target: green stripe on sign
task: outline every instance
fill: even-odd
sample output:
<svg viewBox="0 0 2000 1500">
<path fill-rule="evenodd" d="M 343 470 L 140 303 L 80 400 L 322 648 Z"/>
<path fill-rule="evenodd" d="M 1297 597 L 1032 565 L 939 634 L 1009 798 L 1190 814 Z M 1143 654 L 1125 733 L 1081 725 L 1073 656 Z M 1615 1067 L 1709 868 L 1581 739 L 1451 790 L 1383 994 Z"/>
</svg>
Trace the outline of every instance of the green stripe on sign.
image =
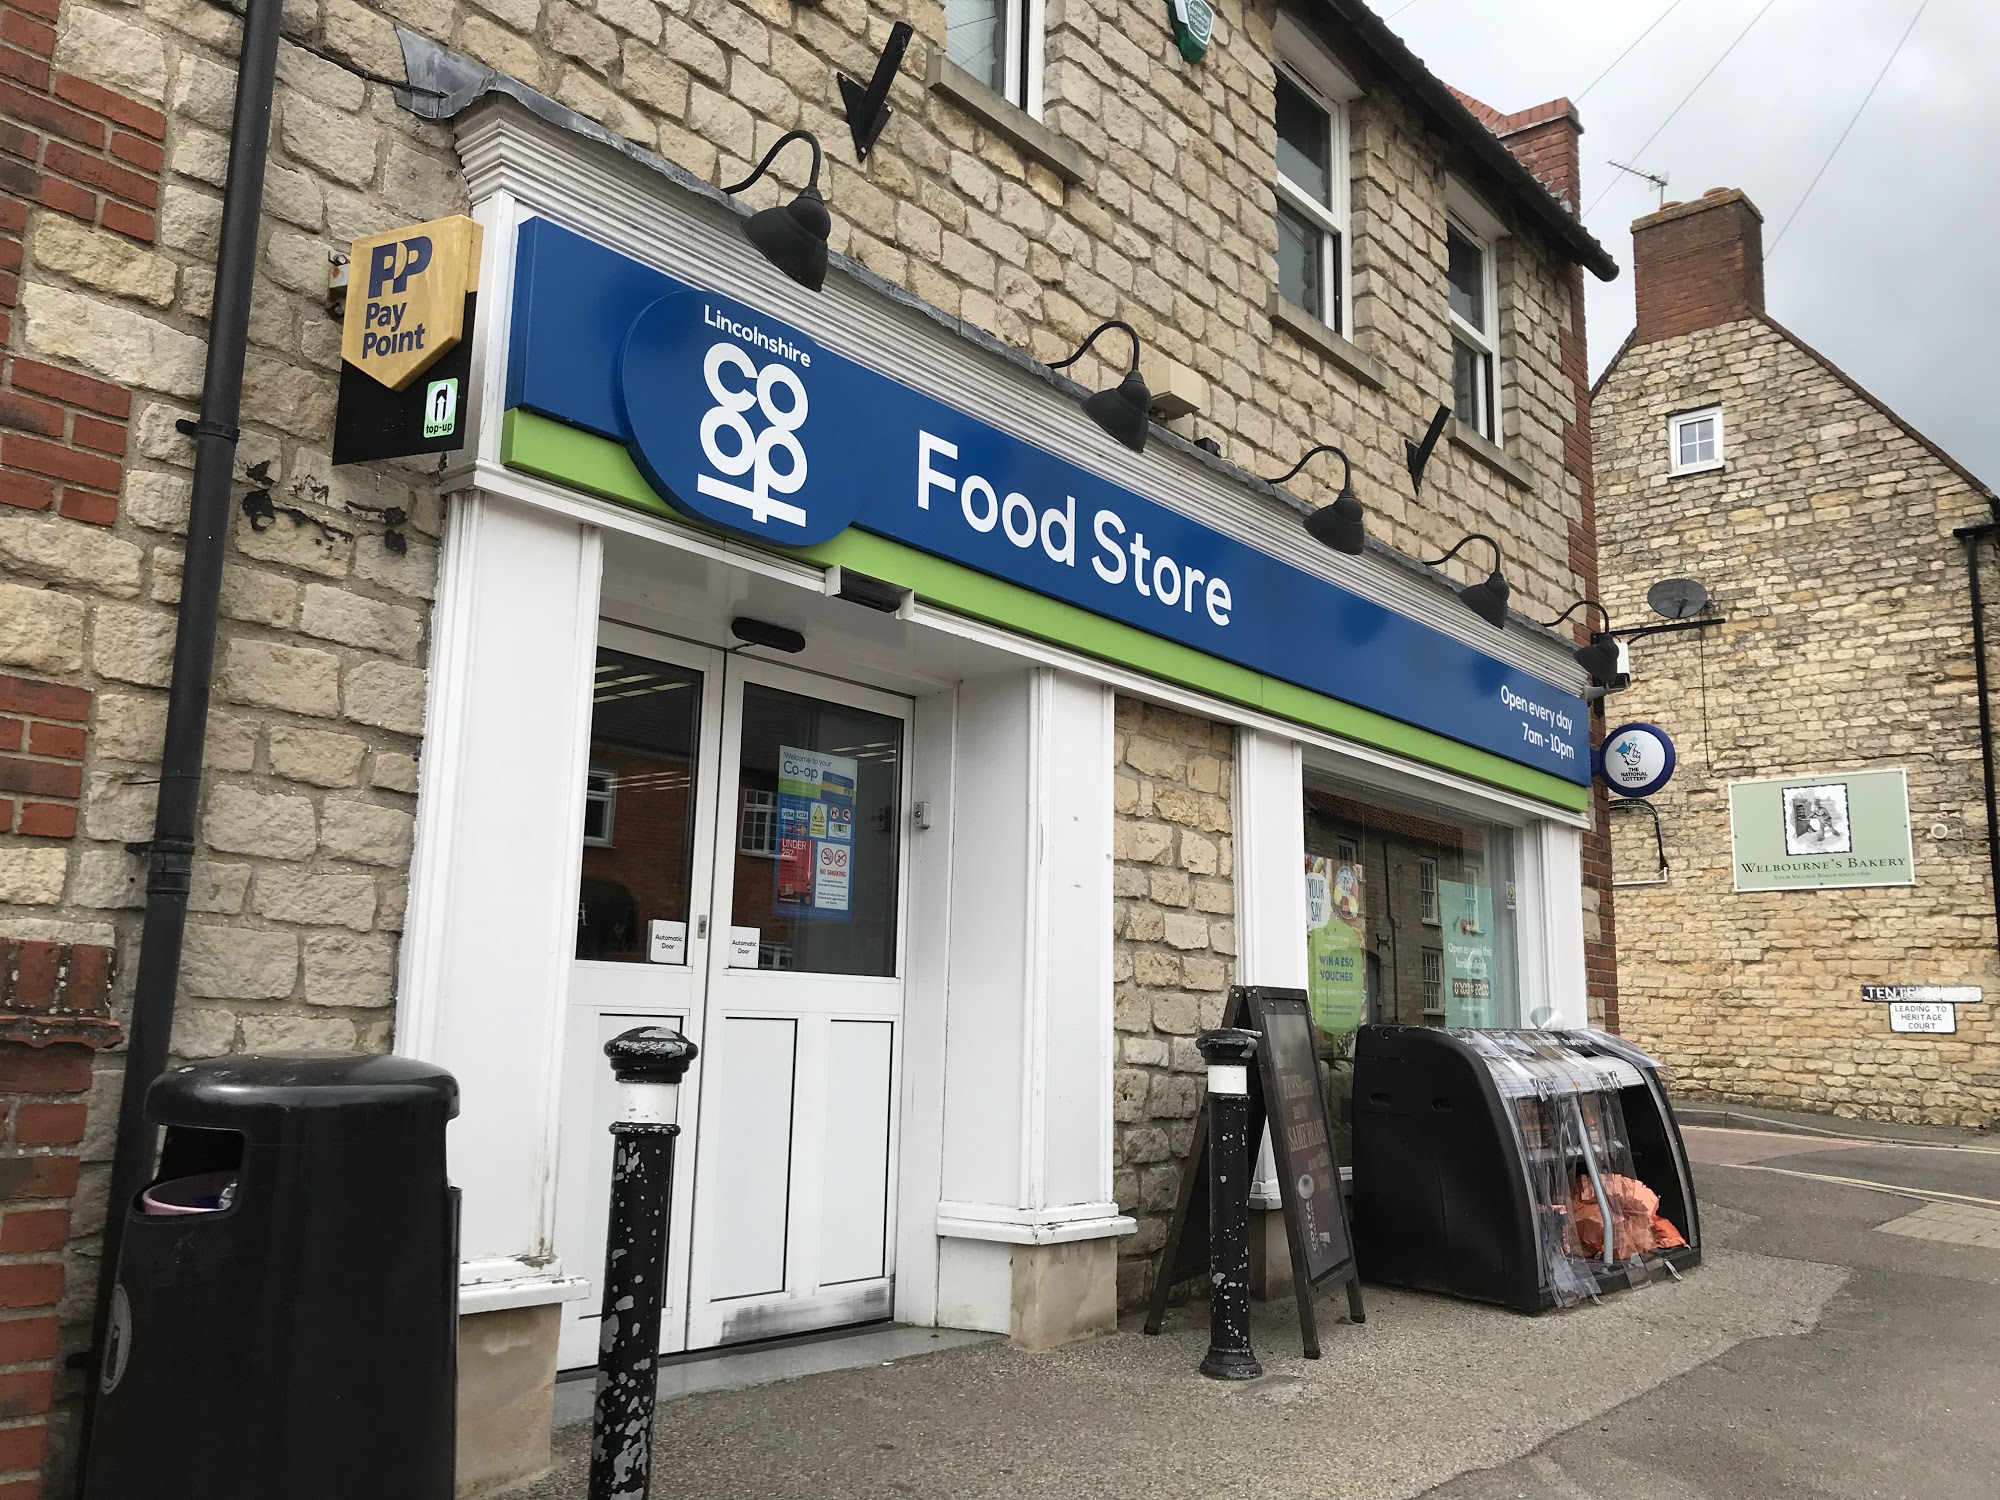
<svg viewBox="0 0 2000 1500">
<path fill-rule="evenodd" d="M 1590 790 L 1491 753 L 1249 669 L 852 527 L 829 542 L 805 549 L 772 549 L 825 566 L 842 565 L 912 590 L 924 602 L 1035 637 L 1263 712 L 1575 811 L 1588 809 Z M 505 465 L 625 504 L 693 530 L 710 530 L 690 522 L 652 490 L 621 445 L 518 408 L 505 413 L 501 454 Z"/>
</svg>

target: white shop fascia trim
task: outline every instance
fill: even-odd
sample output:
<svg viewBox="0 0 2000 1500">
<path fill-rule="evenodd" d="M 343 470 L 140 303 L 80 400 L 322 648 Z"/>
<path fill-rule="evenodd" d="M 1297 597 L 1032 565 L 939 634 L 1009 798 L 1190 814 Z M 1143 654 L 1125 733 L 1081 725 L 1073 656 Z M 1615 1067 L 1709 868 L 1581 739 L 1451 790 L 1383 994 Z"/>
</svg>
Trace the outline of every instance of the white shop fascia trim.
<svg viewBox="0 0 2000 1500">
<path fill-rule="evenodd" d="M 1504 822 L 1545 819 L 1579 828 L 1592 826 L 1587 812 L 1574 812 L 1225 700 L 919 601 L 908 615 L 912 622 L 1114 687 L 1118 691 L 1214 720 L 1266 732 L 1315 749 L 1314 763 L 1342 774 L 1377 781 L 1385 775 L 1430 798 L 1443 793 L 1464 810 L 1500 813 Z M 444 488 L 478 489 L 553 510 L 584 523 L 666 545 L 714 562 L 823 594 L 825 570 L 743 543 L 703 533 L 480 459 Z"/>
<path fill-rule="evenodd" d="M 458 1305 L 460 1316 L 578 1300 L 590 1294 L 591 1283 L 583 1278 L 568 1276 L 514 1257 L 461 1262 Z"/>
<path fill-rule="evenodd" d="M 498 94 L 471 106 L 453 122 L 473 209 L 488 229 L 487 278 L 483 279 L 476 359 L 485 360 L 481 421 L 474 431 L 483 460 L 497 459 L 499 411 L 513 298 L 513 237 L 524 220 L 540 216 L 691 284 L 727 292 L 806 331 L 828 347 L 1023 441 L 1061 453 L 1111 484 L 1120 485 L 1572 693 L 1587 681 L 1561 637 L 1517 617 L 1506 632 L 1493 631 L 1460 606 L 1447 576 L 1380 548 L 1358 558 L 1332 553 L 1305 534 L 1299 503 L 1250 474 L 1157 428 L 1143 454 L 1115 448 L 1082 412 L 1078 398 L 1088 390 L 838 255 L 821 291 L 809 292 L 773 269 L 740 233 L 745 209 L 649 151 L 620 150 L 546 120 Z M 464 484 L 473 463 L 449 460 L 445 484 Z"/>
<path fill-rule="evenodd" d="M 1031 1209 L 1009 1208 L 986 1204 L 945 1200 L 938 1203 L 936 1223 L 939 1237 L 1028 1245 L 1050 1245 L 1124 1236 L 1137 1232 L 1136 1220 L 1121 1213 L 1117 1204 L 1110 1202 Z"/>
</svg>

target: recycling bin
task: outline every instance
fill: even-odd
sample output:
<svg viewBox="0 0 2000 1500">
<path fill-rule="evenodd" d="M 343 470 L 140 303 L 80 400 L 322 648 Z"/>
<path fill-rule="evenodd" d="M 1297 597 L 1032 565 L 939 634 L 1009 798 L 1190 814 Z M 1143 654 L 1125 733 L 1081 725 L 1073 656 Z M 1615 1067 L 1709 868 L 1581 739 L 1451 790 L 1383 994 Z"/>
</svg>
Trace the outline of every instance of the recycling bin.
<svg viewBox="0 0 2000 1500">
<path fill-rule="evenodd" d="M 157 1179 L 128 1205 L 103 1357 L 84 1493 L 88 1500 L 450 1500 L 454 1486 L 457 1296 L 457 1197 L 446 1178 L 445 1125 L 458 1111 L 457 1083 L 448 1072 L 406 1058 L 318 1054 L 232 1057 L 175 1069 L 147 1092 L 147 1116 L 165 1129 Z"/>
<path fill-rule="evenodd" d="M 1440 1292 L 1535 1313 L 1680 1272 L 1700 1262 L 1700 1219 L 1685 1147 L 1656 1061 L 1623 1039 L 1592 1030 L 1482 1030 L 1366 1025 L 1357 1033 L 1353 1076 L 1354 1230 L 1358 1267 L 1364 1280 Z"/>
</svg>

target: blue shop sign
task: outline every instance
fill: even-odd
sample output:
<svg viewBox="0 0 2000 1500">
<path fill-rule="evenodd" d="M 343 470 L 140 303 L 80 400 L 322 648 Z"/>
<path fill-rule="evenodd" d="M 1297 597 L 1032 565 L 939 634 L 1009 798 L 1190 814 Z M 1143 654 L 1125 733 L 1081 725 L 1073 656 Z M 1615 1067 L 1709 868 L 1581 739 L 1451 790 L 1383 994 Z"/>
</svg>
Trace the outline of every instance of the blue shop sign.
<svg viewBox="0 0 2000 1500">
<path fill-rule="evenodd" d="M 683 282 L 538 218 L 520 228 L 506 403 L 623 443 L 652 487 L 683 513 L 766 544 L 800 547 L 830 539 L 851 525 L 1296 685 L 1392 717 L 1582 785 L 1590 781 L 1586 707 L 1579 697 L 938 401 L 832 350 L 796 328 L 733 299 Z M 1106 438 L 1099 462 L 1117 463 L 1122 453 Z"/>
</svg>

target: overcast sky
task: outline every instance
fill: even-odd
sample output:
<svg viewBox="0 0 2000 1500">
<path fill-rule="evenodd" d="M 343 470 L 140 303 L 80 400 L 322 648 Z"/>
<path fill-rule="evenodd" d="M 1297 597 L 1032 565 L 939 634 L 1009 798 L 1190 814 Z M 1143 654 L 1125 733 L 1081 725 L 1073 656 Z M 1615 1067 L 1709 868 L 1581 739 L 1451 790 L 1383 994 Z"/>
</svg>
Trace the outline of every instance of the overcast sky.
<svg viewBox="0 0 2000 1500">
<path fill-rule="evenodd" d="M 1632 327 L 1630 221 L 1657 206 L 1657 190 L 1608 167 L 1607 157 L 1669 176 L 1668 200 L 1691 200 L 1710 187 L 1741 187 L 1764 213 L 1768 312 L 1990 484 L 2000 485 L 2000 297 L 1995 287 L 2000 248 L 2000 5 L 1993 0 L 1930 0 L 1872 101 L 1779 244 L 1781 231 L 1918 9 L 1920 0 L 1776 0 L 1651 145 L 1640 148 L 1766 4 L 1767 0 L 1373 0 L 1374 6 L 1438 76 L 1506 113 L 1567 93 L 1581 110 L 1585 221 L 1622 267 L 1616 282 L 1590 282 L 1589 343 L 1594 377 Z M 1650 23 L 1666 18 L 1594 89 L 1591 83 Z"/>
</svg>

